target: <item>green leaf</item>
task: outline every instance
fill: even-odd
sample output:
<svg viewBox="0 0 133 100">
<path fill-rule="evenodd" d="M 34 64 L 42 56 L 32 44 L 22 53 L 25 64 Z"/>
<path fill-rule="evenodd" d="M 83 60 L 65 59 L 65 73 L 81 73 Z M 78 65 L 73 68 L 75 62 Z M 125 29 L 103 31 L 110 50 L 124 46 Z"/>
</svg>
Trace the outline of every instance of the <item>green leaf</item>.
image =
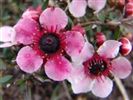
<svg viewBox="0 0 133 100">
<path fill-rule="evenodd" d="M 2 53 L 3 53 L 4 58 L 6 58 L 6 59 L 11 61 L 11 60 L 15 55 L 15 54 L 11 48 L 4 48 Z"/>
<path fill-rule="evenodd" d="M 42 8 L 43 10 L 47 8 L 49 1 L 50 0 L 44 0 L 42 6 Z M 36 0 L 36 1 L 37 1 L 38 0 Z"/>
<path fill-rule="evenodd" d="M 33 0 L 33 6 L 35 7 L 39 6 L 42 2 L 42 0 Z"/>
<path fill-rule="evenodd" d="M 89 41 L 89 38 L 93 36 L 94 34 L 93 29 L 92 31 L 92 26 L 91 25 L 86 27 L 85 26 L 86 34 Z"/>
<path fill-rule="evenodd" d="M 18 79 L 16 83 L 18 84 L 16 85 L 21 85 L 25 83 L 26 79 L 20 79 L 19 80 Z"/>
<path fill-rule="evenodd" d="M 10 75 L 5 75 L 7 76 L 0 77 L 0 84 L 3 84 L 9 82 L 12 78 L 14 76 Z"/>
<path fill-rule="evenodd" d="M 68 18 L 68 23 L 65 29 L 68 30 L 70 30 L 74 24 L 71 18 L 69 16 Z"/>
<path fill-rule="evenodd" d="M 103 22 L 105 21 L 106 17 L 105 13 L 99 13 L 97 18 L 99 18 L 97 19 Z"/>
<path fill-rule="evenodd" d="M 115 20 L 113 19 L 118 20 L 122 17 L 122 16 L 121 12 L 118 10 L 114 10 L 116 11 L 110 12 L 108 16 L 109 20 Z"/>
<path fill-rule="evenodd" d="M 121 28 L 116 28 L 115 32 L 114 33 L 114 39 L 117 40 L 120 36 L 120 32 L 121 34 L 120 29 Z"/>
<path fill-rule="evenodd" d="M 5 70 L 6 69 L 6 65 L 2 60 L 1 58 L 0 61 L 0 70 Z"/>
</svg>

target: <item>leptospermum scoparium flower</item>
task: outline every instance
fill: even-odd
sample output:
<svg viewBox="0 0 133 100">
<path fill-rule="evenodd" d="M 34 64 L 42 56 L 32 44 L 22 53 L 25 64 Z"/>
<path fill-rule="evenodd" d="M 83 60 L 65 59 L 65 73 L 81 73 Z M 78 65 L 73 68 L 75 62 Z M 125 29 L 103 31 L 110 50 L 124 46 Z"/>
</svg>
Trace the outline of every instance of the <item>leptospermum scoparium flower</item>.
<svg viewBox="0 0 133 100">
<path fill-rule="evenodd" d="M 132 68 L 131 64 L 126 58 L 121 56 L 115 59 L 114 58 L 118 55 L 120 47 L 122 44 L 123 43 L 113 40 L 107 40 L 98 48 L 97 52 L 95 52 L 93 46 L 89 43 L 90 42 L 86 43 L 86 48 L 83 48 L 80 55 L 75 56 L 75 58 L 73 58 L 73 65 L 74 67 L 70 77 L 68 79 L 69 82 L 71 83 L 74 93 L 84 93 L 90 91 L 92 91 L 93 94 L 99 97 L 106 97 L 111 93 L 113 85 L 113 83 L 111 79 L 112 77 L 112 75 L 118 77 L 122 79 L 126 78 L 131 72 Z"/>
<path fill-rule="evenodd" d="M 98 13 L 100 11 L 104 8 L 106 4 L 106 0 L 72 0 L 72 1 L 69 6 L 69 10 L 71 14 L 75 17 L 81 17 L 85 15 L 87 6 L 88 4 L 88 8 L 89 7 L 94 10 L 96 11 L 93 13 Z"/>
<path fill-rule="evenodd" d="M 16 61 L 22 71 L 29 73 L 32 73 L 36 71 L 43 65 L 47 76 L 52 79 L 58 81 L 60 81 L 66 79 L 71 71 L 72 66 L 71 62 L 67 59 L 66 55 L 72 56 L 77 54 L 80 52 L 84 45 L 84 38 L 82 33 L 75 30 L 65 32 L 63 29 L 64 29 L 68 22 L 68 18 L 64 11 L 61 9 L 57 7 L 51 7 L 46 9 L 38 16 L 38 22 L 37 20 L 37 16 L 34 16 L 39 13 L 27 13 L 28 9 L 25 13 L 15 26 L 12 28 L 15 30 L 16 34 L 15 41 L 17 41 L 17 43 L 25 45 L 24 46 L 24 47 L 20 49 L 16 58 Z M 30 17 L 25 14 L 32 14 Z M 5 30 L 4 32 L 1 32 L 1 34 L 4 34 Z"/>
</svg>

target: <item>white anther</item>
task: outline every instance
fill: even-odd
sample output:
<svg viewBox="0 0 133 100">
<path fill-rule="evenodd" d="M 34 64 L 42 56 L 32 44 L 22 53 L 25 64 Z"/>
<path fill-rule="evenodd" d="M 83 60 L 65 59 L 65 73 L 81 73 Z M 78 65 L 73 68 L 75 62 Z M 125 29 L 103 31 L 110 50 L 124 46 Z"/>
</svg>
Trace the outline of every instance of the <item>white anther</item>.
<svg viewBox="0 0 133 100">
<path fill-rule="evenodd" d="M 103 68 L 104 68 L 104 65 L 100 66 Z"/>
</svg>

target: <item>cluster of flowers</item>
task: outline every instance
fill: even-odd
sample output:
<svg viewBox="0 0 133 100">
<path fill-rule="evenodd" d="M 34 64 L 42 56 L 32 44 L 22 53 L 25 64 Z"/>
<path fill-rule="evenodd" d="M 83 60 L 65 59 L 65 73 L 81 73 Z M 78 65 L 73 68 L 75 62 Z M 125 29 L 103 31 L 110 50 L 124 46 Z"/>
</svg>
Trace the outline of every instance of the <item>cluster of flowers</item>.
<svg viewBox="0 0 133 100">
<path fill-rule="evenodd" d="M 21 44 L 23 46 L 17 54 L 16 61 L 18 65 L 21 70 L 28 73 L 32 73 L 38 71 L 43 65 L 46 75 L 51 79 L 57 81 L 62 81 L 66 79 L 71 83 L 74 93 L 81 93 L 91 91 L 95 95 L 101 97 L 107 97 L 112 90 L 113 83 L 111 79 L 112 76 L 116 76 L 123 79 L 127 77 L 131 73 L 132 67 L 129 61 L 123 56 L 117 57 L 120 52 L 123 55 L 128 55 L 131 50 L 131 45 L 128 39 L 122 37 L 119 41 L 113 40 L 107 40 L 102 32 L 96 33 L 96 40 L 98 49 L 95 52 L 93 45 L 87 41 L 85 32 L 84 28 L 79 26 L 75 26 L 70 30 L 64 30 L 68 22 L 68 18 L 64 11 L 60 8 L 56 7 L 50 7 L 42 11 L 41 7 L 35 8 L 37 9 L 30 8 L 26 10 L 23 14 L 21 18 L 13 27 L 9 26 L 4 26 L 0 28 L 0 43 L 1 41 L 0 48 L 9 47 L 15 45 L 19 46 Z M 78 0 L 73 0 L 72 3 L 77 1 Z M 83 0 L 85 5 L 86 0 Z M 71 9 L 71 11 L 73 7 L 73 3 Z"/>
</svg>

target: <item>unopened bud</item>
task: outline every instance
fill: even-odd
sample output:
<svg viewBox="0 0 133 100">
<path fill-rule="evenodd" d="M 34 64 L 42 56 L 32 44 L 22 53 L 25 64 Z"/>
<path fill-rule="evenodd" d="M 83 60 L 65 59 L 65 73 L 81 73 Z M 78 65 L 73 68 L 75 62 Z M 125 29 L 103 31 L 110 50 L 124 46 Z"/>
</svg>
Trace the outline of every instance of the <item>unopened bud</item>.
<svg viewBox="0 0 133 100">
<path fill-rule="evenodd" d="M 80 32 L 83 36 L 85 33 L 85 29 L 79 25 L 75 25 L 77 26 L 72 27 L 72 31 L 77 31 Z"/>
<path fill-rule="evenodd" d="M 128 2 L 126 5 L 126 10 L 125 8 L 126 12 L 125 10 L 126 13 L 126 16 L 129 17 L 129 16 L 133 16 L 133 0 L 132 2 Z"/>
<path fill-rule="evenodd" d="M 119 40 L 122 44 L 120 48 L 120 53 L 125 56 L 129 54 L 131 52 L 132 48 L 131 44 L 129 40 L 126 38 L 124 37 Z"/>
<path fill-rule="evenodd" d="M 101 32 L 97 32 L 95 37 L 97 46 L 99 46 L 103 44 L 106 39 L 105 35 Z"/>
</svg>

